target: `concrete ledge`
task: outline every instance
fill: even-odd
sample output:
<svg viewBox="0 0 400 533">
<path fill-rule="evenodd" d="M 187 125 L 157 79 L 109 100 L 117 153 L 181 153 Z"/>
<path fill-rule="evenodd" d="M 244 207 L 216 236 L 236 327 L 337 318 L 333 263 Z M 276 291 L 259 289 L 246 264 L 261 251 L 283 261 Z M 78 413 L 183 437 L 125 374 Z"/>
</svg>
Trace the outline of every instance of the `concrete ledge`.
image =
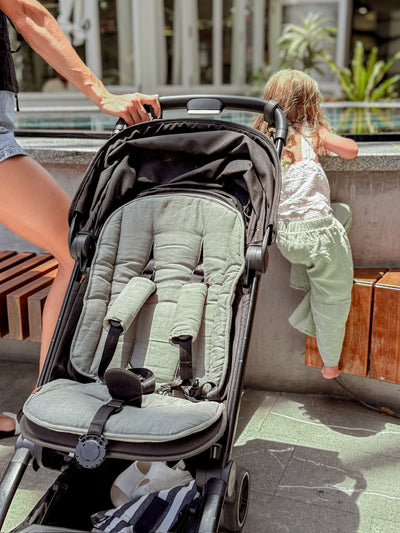
<svg viewBox="0 0 400 533">
<path fill-rule="evenodd" d="M 45 166 L 49 164 L 76 165 L 82 165 L 85 167 L 89 164 L 97 152 L 106 141 L 98 139 L 83 139 L 48 137 L 17 137 L 18 142 L 31 157 Z"/>
<path fill-rule="evenodd" d="M 345 160 L 336 156 L 332 156 L 323 158 L 322 163 L 327 173 L 332 172 L 338 172 L 391 171 L 400 169 L 400 143 L 388 142 L 380 143 L 359 143 L 359 154 L 357 158 L 353 160 Z"/>
<path fill-rule="evenodd" d="M 361 143 L 359 158 L 348 162 L 337 157 L 326 157 L 323 161 L 330 183 L 332 200 L 346 202 L 352 206 L 354 218 L 350 236 L 355 266 L 376 267 L 391 267 L 400 265 L 400 143 Z M 289 326 L 288 318 L 304 294 L 289 287 L 289 265 L 273 244 L 270 248 L 270 259 L 269 268 L 262 280 L 256 312 L 245 385 L 250 388 L 291 392 L 336 393 L 342 392 L 345 397 L 347 392 L 335 382 L 322 379 L 319 369 L 304 366 L 304 336 Z M 98 139 L 51 139 L 22 137 L 20 142 L 30 155 L 45 166 L 72 198 L 80 183 L 87 167 L 97 151 L 105 142 Z M 365 401 L 400 408 L 399 385 L 342 374 L 345 383 Z M 34 250 L 32 246 L 9 232 L 4 227 L 0 227 L 0 237 L 3 247 L 19 251 Z"/>
<path fill-rule="evenodd" d="M 96 153 L 107 140 L 89 138 L 85 139 L 41 137 L 25 137 L 17 137 L 19 142 L 31 157 L 44 164 L 50 163 L 89 164 Z M 327 172 L 333 171 L 340 172 L 373 171 L 400 170 L 400 143 L 386 142 L 384 143 L 359 143 L 359 156 L 353 160 L 346 160 L 333 156 L 323 158 L 322 163 Z"/>
</svg>

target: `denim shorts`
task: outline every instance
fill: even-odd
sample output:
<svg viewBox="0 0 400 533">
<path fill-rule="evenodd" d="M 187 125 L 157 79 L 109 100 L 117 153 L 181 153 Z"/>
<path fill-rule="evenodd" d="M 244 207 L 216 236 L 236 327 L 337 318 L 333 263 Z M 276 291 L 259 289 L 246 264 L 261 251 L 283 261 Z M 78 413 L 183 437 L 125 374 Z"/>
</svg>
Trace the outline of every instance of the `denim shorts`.
<svg viewBox="0 0 400 533">
<path fill-rule="evenodd" d="M 1 162 L 10 157 L 18 155 L 27 155 L 23 149 L 19 145 L 15 139 L 13 131 L 14 131 L 14 118 L 15 96 L 12 92 L 1 90 L 0 93 L 0 162 Z"/>
</svg>

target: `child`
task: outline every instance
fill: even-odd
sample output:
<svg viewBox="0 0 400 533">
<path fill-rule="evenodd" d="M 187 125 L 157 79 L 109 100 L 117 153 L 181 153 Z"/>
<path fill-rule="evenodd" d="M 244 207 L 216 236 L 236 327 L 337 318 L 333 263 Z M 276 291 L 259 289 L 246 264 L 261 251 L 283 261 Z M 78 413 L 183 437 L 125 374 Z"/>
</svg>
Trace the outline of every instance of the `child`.
<svg viewBox="0 0 400 533">
<path fill-rule="evenodd" d="M 346 231 L 351 226 L 351 209 L 344 204 L 330 204 L 330 191 L 327 177 L 317 157 L 333 152 L 343 158 L 350 159 L 357 157 L 358 147 L 354 141 L 332 133 L 320 106 L 321 96 L 317 83 L 305 73 L 294 70 L 282 70 L 271 77 L 266 84 L 264 98 L 277 101 L 288 119 L 290 127 L 286 145 L 282 158 L 282 186 L 278 214 L 277 244 L 283 256 L 292 263 L 290 282 L 292 287 L 308 291 L 304 299 L 289 319 L 292 326 L 306 334 L 316 337 L 323 364 L 321 372 L 324 378 L 331 379 L 339 375 L 339 362 L 351 300 L 353 273 L 352 255 Z M 267 126 L 260 114 L 253 127 L 268 134 Z"/>
</svg>

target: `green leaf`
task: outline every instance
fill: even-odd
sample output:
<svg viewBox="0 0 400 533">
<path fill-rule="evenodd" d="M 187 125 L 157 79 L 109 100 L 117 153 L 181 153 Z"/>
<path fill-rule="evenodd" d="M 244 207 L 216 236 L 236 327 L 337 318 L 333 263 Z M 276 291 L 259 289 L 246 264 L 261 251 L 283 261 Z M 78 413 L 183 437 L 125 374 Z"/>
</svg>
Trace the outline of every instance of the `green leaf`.
<svg viewBox="0 0 400 533">
<path fill-rule="evenodd" d="M 277 42 L 280 56 L 284 65 L 298 68 L 305 71 L 310 72 L 314 70 L 319 73 L 323 73 L 322 65 L 325 63 L 325 56 L 331 49 L 331 44 L 334 40 L 333 37 L 337 32 L 337 28 L 329 24 L 329 18 L 322 18 L 316 13 L 310 13 L 307 15 L 298 15 L 302 24 L 298 25 L 291 23 L 284 26 L 282 33 Z"/>
<path fill-rule="evenodd" d="M 353 57 L 351 62 L 351 66 L 353 81 L 355 86 L 356 94 L 357 96 L 360 92 L 359 86 L 360 84 L 360 72 L 363 67 L 364 57 L 364 49 L 363 45 L 361 41 L 356 41 L 354 48 L 354 52 Z"/>
<path fill-rule="evenodd" d="M 395 90 L 396 86 L 399 82 L 399 75 L 392 76 L 391 78 L 385 80 L 385 76 L 388 71 L 395 62 L 400 60 L 400 51 L 395 54 L 389 61 L 378 60 L 378 48 L 374 46 L 365 61 L 364 45 L 359 41 L 356 41 L 353 49 L 353 53 L 350 65 L 350 69 L 338 67 L 330 56 L 324 55 L 324 59 L 338 80 L 346 96 L 349 100 L 370 101 L 376 101 L 377 99 L 393 97 L 396 93 Z"/>
<path fill-rule="evenodd" d="M 375 101 L 384 97 L 387 91 L 387 89 L 400 81 L 400 74 L 397 74 L 389 78 L 383 82 L 372 92 L 370 101 Z"/>
<path fill-rule="evenodd" d="M 384 70 L 385 74 L 399 59 L 400 61 L 400 51 L 398 51 L 385 65 L 383 70 Z"/>
<path fill-rule="evenodd" d="M 374 90 L 384 77 L 383 67 L 384 63 L 381 59 L 375 63 L 373 68 L 366 87 L 365 93 L 367 101 L 373 90 Z"/>
<path fill-rule="evenodd" d="M 366 71 L 367 79 L 371 78 L 370 77 L 375 64 L 376 64 L 378 53 L 378 49 L 375 45 L 371 50 L 367 60 L 366 67 Z"/>
<path fill-rule="evenodd" d="M 358 100 L 363 100 L 364 98 L 365 89 L 366 85 L 366 72 L 365 67 L 361 65 L 359 70 L 358 89 Z"/>
</svg>

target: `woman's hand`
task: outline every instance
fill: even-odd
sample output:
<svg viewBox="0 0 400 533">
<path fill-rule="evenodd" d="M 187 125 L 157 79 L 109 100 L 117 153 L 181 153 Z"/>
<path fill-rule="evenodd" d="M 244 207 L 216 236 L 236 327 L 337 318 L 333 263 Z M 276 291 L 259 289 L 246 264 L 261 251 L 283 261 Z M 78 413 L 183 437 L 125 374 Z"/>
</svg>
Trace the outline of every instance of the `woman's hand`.
<svg viewBox="0 0 400 533">
<path fill-rule="evenodd" d="M 143 122 L 149 120 L 149 116 L 148 113 L 144 107 L 144 105 L 152 106 L 154 114 L 158 117 L 161 113 L 161 108 L 156 96 L 148 95 L 137 93 L 118 95 L 109 93 L 101 99 L 98 105 L 99 109 L 104 113 L 110 115 L 123 118 L 127 124 L 129 126 L 139 122 Z"/>
</svg>

